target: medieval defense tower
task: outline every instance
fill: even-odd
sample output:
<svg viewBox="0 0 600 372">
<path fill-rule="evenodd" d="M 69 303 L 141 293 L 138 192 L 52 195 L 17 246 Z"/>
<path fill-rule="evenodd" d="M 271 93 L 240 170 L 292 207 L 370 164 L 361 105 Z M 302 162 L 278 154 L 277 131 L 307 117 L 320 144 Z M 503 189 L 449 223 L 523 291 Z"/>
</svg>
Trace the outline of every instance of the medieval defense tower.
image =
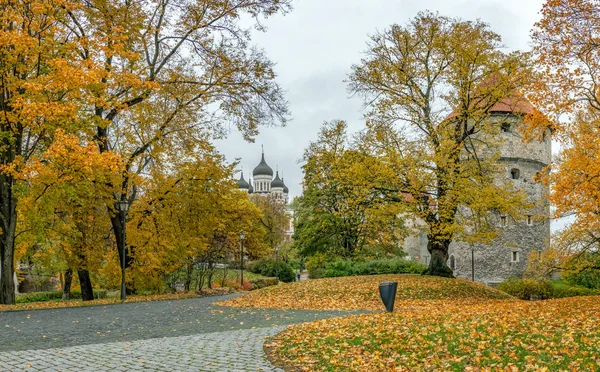
<svg viewBox="0 0 600 372">
<path fill-rule="evenodd" d="M 476 244 L 471 246 L 467 244 L 455 242 L 450 245 L 448 264 L 456 277 L 470 279 L 490 285 L 496 284 L 510 277 L 520 277 L 525 270 L 530 256 L 537 257 L 548 247 L 550 236 L 550 212 L 547 187 L 534 181 L 535 175 L 551 163 L 551 149 L 550 128 L 545 132 L 540 140 L 524 142 L 519 128 L 523 123 L 524 115 L 534 112 L 533 106 L 525 100 L 505 99 L 494 106 L 491 110 L 489 118 L 499 126 L 501 139 L 499 163 L 504 170 L 499 181 L 510 181 L 516 189 L 524 190 L 534 207 L 528 210 L 523 210 L 518 218 L 501 215 L 493 215 L 499 234 L 492 244 Z M 409 256 L 427 265 L 429 257 L 426 234 L 421 233 L 405 241 L 405 249 Z"/>
</svg>

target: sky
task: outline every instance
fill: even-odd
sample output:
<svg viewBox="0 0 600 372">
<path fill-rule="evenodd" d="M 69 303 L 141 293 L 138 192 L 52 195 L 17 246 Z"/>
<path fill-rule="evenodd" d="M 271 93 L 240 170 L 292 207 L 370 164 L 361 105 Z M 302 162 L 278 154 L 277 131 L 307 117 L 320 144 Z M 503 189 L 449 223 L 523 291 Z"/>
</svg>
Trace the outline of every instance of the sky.
<svg viewBox="0 0 600 372">
<path fill-rule="evenodd" d="M 492 30 L 501 35 L 507 50 L 529 50 L 529 31 L 538 19 L 543 0 L 360 0 L 296 0 L 290 13 L 269 18 L 262 23 L 268 28 L 266 33 L 257 32 L 253 33 L 253 43 L 265 50 L 266 54 L 276 65 L 277 81 L 284 90 L 291 109 L 291 120 L 286 127 L 262 128 L 254 143 L 245 142 L 238 132 L 232 131 L 227 138 L 216 142 L 217 148 L 231 163 L 238 158 L 246 180 L 260 160 L 262 144 L 264 148 L 266 161 L 274 170 L 278 169 L 290 191 L 290 199 L 301 194 L 302 168 L 301 160 L 304 150 L 310 142 L 315 140 L 323 122 L 338 119 L 347 120 L 351 133 L 364 128 L 362 100 L 357 97 L 350 97 L 345 80 L 350 72 L 352 64 L 359 63 L 370 35 L 388 28 L 393 24 L 406 25 L 419 11 L 430 10 L 446 16 L 459 17 L 465 20 L 480 20 L 490 24 Z"/>
</svg>

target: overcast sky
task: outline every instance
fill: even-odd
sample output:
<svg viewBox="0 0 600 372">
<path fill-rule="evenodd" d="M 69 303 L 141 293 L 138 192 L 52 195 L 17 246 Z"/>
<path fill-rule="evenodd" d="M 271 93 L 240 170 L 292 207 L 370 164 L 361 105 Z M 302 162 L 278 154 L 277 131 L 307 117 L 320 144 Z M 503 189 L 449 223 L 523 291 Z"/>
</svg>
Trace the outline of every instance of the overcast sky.
<svg viewBox="0 0 600 372">
<path fill-rule="evenodd" d="M 300 161 L 304 150 L 310 141 L 314 141 L 323 122 L 341 118 L 348 122 L 352 132 L 363 128 L 362 103 L 359 98 L 350 98 L 344 81 L 350 71 L 351 65 L 359 62 L 369 37 L 378 30 L 383 30 L 395 23 L 404 25 L 420 11 L 427 10 L 436 11 L 443 15 L 470 20 L 479 19 L 490 24 L 492 29 L 501 35 L 508 50 L 529 50 L 529 31 L 538 18 L 544 0 L 298 0 L 293 2 L 294 10 L 285 16 L 277 16 L 263 22 L 268 28 L 266 33 L 254 33 L 253 43 L 263 48 L 270 59 L 276 63 L 277 81 L 286 92 L 286 97 L 290 104 L 292 119 L 285 128 L 262 128 L 254 143 L 245 142 L 237 132 L 232 132 L 227 139 L 216 142 L 218 149 L 231 161 L 240 158 L 246 180 L 260 160 L 261 144 L 264 145 L 266 161 L 275 170 L 277 166 L 283 175 L 291 197 L 301 195 L 302 171 Z"/>
</svg>

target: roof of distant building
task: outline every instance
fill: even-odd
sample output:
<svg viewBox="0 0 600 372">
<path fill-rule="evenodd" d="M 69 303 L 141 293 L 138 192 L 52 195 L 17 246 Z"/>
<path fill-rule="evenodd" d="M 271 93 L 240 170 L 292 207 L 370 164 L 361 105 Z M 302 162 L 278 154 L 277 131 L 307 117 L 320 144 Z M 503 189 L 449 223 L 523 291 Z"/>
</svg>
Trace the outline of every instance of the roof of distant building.
<svg viewBox="0 0 600 372">
<path fill-rule="evenodd" d="M 264 153 L 263 151 L 261 158 L 261 162 L 255 167 L 253 171 L 253 175 L 254 177 L 264 175 L 273 176 L 273 169 L 267 165 L 266 161 L 265 160 Z"/>
</svg>

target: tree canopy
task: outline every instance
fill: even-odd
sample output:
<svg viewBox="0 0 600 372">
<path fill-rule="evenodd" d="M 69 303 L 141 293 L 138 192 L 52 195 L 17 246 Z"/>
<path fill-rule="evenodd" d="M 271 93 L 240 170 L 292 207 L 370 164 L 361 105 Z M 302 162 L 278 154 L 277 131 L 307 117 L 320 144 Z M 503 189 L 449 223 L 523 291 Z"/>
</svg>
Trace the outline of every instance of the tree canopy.
<svg viewBox="0 0 600 372">
<path fill-rule="evenodd" d="M 391 169 L 390 188 L 400 202 L 407 202 L 413 216 L 425 222 L 428 236 L 428 247 L 431 257 L 428 273 L 435 275 L 451 275 L 451 270 L 446 265 L 449 244 L 454 240 L 484 241 L 493 238 L 495 229 L 490 214 L 499 213 L 518 216 L 518 208 L 524 205 L 523 194 L 498 181 L 497 148 L 500 122 L 490 119 L 494 106 L 506 99 L 518 100 L 517 90 L 524 81 L 524 73 L 527 69 L 527 59 L 520 53 L 505 54 L 501 50 L 501 39 L 486 23 L 463 21 L 425 12 L 420 13 L 405 26 L 395 25 L 371 37 L 365 56 L 353 69 L 349 79 L 350 91 L 364 98 L 369 122 L 364 140 L 367 147 Z"/>
</svg>

